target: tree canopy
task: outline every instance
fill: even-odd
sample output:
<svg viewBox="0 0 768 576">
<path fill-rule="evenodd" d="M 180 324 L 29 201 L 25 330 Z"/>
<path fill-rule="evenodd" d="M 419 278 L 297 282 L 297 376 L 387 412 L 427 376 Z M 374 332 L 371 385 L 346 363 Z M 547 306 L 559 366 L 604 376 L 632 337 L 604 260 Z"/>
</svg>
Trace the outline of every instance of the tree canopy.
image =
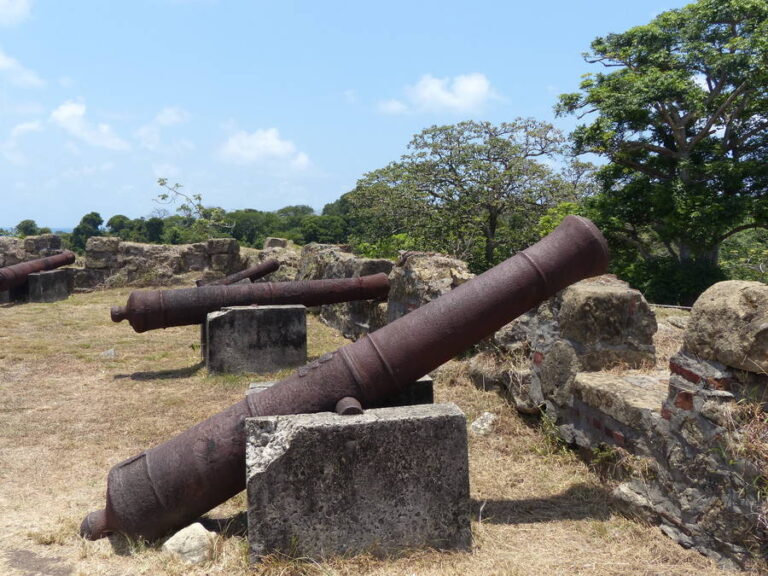
<svg viewBox="0 0 768 576">
<path fill-rule="evenodd" d="M 91 212 L 83 216 L 79 224 L 74 228 L 70 238 L 70 242 L 72 249 L 80 252 L 84 251 L 86 243 L 88 238 L 94 236 L 99 236 L 101 232 L 100 228 L 104 221 L 98 212 Z"/>
<path fill-rule="evenodd" d="M 400 235 L 404 243 L 451 254 L 467 259 L 476 271 L 484 269 L 508 257 L 537 238 L 536 227 L 539 218 L 548 207 L 577 193 L 578 185 L 566 186 L 567 177 L 554 171 L 547 160 L 563 153 L 563 135 L 551 125 L 528 118 L 495 125 L 488 122 L 467 121 L 452 125 L 431 127 L 415 135 L 408 146 L 409 150 L 399 161 L 364 175 L 348 198 L 354 207 L 353 214 L 358 221 L 365 222 L 365 228 L 357 231 L 368 241 L 380 241 Z"/>
<path fill-rule="evenodd" d="M 605 71 L 587 75 L 580 84 L 580 92 L 561 95 L 557 109 L 560 114 L 574 113 L 588 122 L 577 127 L 572 138 L 578 153 L 596 153 L 610 160 L 600 171 L 603 192 L 592 202 L 593 216 L 610 240 L 647 260 L 662 257 L 679 264 L 694 263 L 709 265 L 717 264 L 721 242 L 742 230 L 768 227 L 768 132 L 768 3 L 764 0 L 700 0 L 683 8 L 664 12 L 648 24 L 593 40 L 587 61 L 603 65 Z"/>
</svg>

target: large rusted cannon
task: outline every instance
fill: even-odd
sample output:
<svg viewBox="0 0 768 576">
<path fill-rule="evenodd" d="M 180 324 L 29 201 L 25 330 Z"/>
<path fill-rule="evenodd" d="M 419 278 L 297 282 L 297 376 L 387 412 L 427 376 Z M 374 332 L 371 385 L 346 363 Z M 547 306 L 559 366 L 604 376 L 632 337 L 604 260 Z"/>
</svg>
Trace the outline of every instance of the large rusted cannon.
<svg viewBox="0 0 768 576">
<path fill-rule="evenodd" d="M 353 278 L 222 286 L 205 286 L 187 289 L 137 291 L 130 293 L 126 307 L 115 306 L 111 310 L 111 319 L 116 322 L 127 319 L 137 333 L 154 329 L 203 323 L 208 313 L 228 306 L 299 304 L 314 306 L 360 300 L 385 298 L 389 290 L 388 275 L 381 273 Z"/>
<path fill-rule="evenodd" d="M 75 254 L 70 251 L 63 251 L 62 253 L 47 257 L 28 261 L 2 268 L 0 268 L 0 291 L 4 291 L 24 284 L 30 274 L 55 269 L 75 262 Z"/>
<path fill-rule="evenodd" d="M 151 540 L 186 525 L 245 488 L 245 417 L 331 411 L 343 397 L 355 397 L 365 406 L 393 396 L 406 386 L 575 281 L 605 272 L 608 260 L 607 246 L 598 229 L 587 219 L 569 215 L 554 232 L 533 246 L 444 295 L 359 340 L 320 358 L 265 391 L 252 395 L 160 445 L 116 465 L 109 474 L 105 509 L 87 515 L 81 526 L 81 535 L 92 540 L 116 531 Z"/>
<path fill-rule="evenodd" d="M 206 282 L 197 279 L 196 284 L 198 287 L 203 286 L 228 285 L 234 284 L 243 280 L 248 279 L 252 282 L 279 269 L 280 265 L 278 261 L 270 259 L 260 263 L 257 265 L 217 280 Z"/>
</svg>

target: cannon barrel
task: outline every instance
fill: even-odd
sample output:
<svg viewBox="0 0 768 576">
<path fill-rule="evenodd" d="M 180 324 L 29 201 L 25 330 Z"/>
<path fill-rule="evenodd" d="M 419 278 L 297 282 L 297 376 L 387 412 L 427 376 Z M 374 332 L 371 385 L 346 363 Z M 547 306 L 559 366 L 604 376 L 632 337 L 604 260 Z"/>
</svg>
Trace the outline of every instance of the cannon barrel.
<svg viewBox="0 0 768 576">
<path fill-rule="evenodd" d="M 63 251 L 62 253 L 47 257 L 28 261 L 6 267 L 0 268 L 0 291 L 5 291 L 25 283 L 30 274 L 54 269 L 63 266 L 74 263 L 75 259 L 75 254 L 70 251 Z"/>
<path fill-rule="evenodd" d="M 108 476 L 106 508 L 88 515 L 81 524 L 81 535 L 94 540 L 116 530 L 151 541 L 187 524 L 245 488 L 245 444 L 244 421 L 247 417 L 331 411 L 341 398 L 356 397 L 365 406 L 395 395 L 398 391 L 575 281 L 605 272 L 608 260 L 607 246 L 599 231 L 588 219 L 569 215 L 557 229 L 538 243 L 444 295 L 355 342 L 317 359 L 268 389 L 248 397 L 169 440 L 113 467 Z"/>
<path fill-rule="evenodd" d="M 199 280 L 195 281 L 197 286 L 231 285 L 246 279 L 253 281 L 269 274 L 279 269 L 280 264 L 277 260 L 270 259 L 260 263 L 257 265 L 217 280 L 206 282 Z"/>
<path fill-rule="evenodd" d="M 290 282 L 246 284 L 223 286 L 204 286 L 186 289 L 134 291 L 130 294 L 126 307 L 115 306 L 111 310 L 111 319 L 116 322 L 127 319 L 137 333 L 154 329 L 203 323 L 208 313 L 230 306 L 302 304 L 306 306 L 314 306 L 359 300 L 386 298 L 389 290 L 389 282 L 386 274 L 381 273 L 353 278 L 317 280 Z"/>
</svg>

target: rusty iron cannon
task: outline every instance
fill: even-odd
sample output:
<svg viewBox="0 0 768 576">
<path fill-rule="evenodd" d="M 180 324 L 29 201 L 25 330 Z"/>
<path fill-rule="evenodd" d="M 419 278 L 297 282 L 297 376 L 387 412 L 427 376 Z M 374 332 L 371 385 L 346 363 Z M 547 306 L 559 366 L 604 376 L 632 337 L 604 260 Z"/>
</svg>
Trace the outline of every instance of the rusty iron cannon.
<svg viewBox="0 0 768 576">
<path fill-rule="evenodd" d="M 105 508 L 87 515 L 81 526 L 81 535 L 92 540 L 117 531 L 152 541 L 171 531 L 181 528 L 245 488 L 245 445 L 244 420 L 248 417 L 332 411 L 339 400 L 348 397 L 357 398 L 364 407 L 393 396 L 408 385 L 572 283 L 605 272 L 608 261 L 607 244 L 598 230 L 588 219 L 570 215 L 550 235 L 529 248 L 444 295 L 355 342 L 319 358 L 263 392 L 248 397 L 169 440 L 116 465 L 109 473 Z"/>
<path fill-rule="evenodd" d="M 154 329 L 203 323 L 208 313 L 230 306 L 300 304 L 307 306 L 315 306 L 359 300 L 385 299 L 389 290 L 389 282 L 386 274 L 381 273 L 353 278 L 289 282 L 246 284 L 223 286 L 204 286 L 186 289 L 134 291 L 129 296 L 127 305 L 123 307 L 118 306 L 111 308 L 111 318 L 115 323 L 127 319 L 137 333 Z"/>
<path fill-rule="evenodd" d="M 269 259 L 254 266 L 233 274 L 220 279 L 208 282 L 201 280 L 196 281 L 197 287 L 204 286 L 227 285 L 234 284 L 243 280 L 248 279 L 252 282 L 273 272 L 279 269 L 280 263 L 274 259 Z"/>
<path fill-rule="evenodd" d="M 0 268 L 0 291 L 5 291 L 23 284 L 27 281 L 29 275 L 35 273 L 55 269 L 75 262 L 75 254 L 70 251 L 63 251 L 62 253 L 38 259 L 27 261 L 6 267 Z"/>
</svg>

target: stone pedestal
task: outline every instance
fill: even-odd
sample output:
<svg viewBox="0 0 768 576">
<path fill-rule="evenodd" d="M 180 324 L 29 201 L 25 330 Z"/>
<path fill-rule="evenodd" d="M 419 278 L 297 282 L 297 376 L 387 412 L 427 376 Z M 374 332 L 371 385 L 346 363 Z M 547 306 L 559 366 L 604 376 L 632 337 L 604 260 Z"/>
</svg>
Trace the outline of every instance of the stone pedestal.
<svg viewBox="0 0 768 576">
<path fill-rule="evenodd" d="M 299 305 L 280 306 L 254 306 L 230 307 L 208 314 L 204 331 L 205 339 L 205 360 L 208 371 L 212 373 L 269 373 L 288 368 L 294 368 L 304 365 L 307 359 L 306 307 Z"/>
<path fill-rule="evenodd" d="M 265 417 L 246 419 L 246 454 L 248 513 L 248 534 L 251 562 L 273 552 L 312 558 L 363 553 L 388 554 L 411 548 L 469 549 L 471 544 L 466 420 L 463 413 L 453 404 L 425 405 L 367 410 L 363 415 L 344 416 L 328 413 Z"/>
<path fill-rule="evenodd" d="M 73 291 L 74 276 L 72 270 L 68 269 L 54 269 L 56 270 L 45 271 L 29 274 L 27 281 L 27 294 L 29 302 L 52 302 L 62 300 L 66 300 Z"/>
</svg>

